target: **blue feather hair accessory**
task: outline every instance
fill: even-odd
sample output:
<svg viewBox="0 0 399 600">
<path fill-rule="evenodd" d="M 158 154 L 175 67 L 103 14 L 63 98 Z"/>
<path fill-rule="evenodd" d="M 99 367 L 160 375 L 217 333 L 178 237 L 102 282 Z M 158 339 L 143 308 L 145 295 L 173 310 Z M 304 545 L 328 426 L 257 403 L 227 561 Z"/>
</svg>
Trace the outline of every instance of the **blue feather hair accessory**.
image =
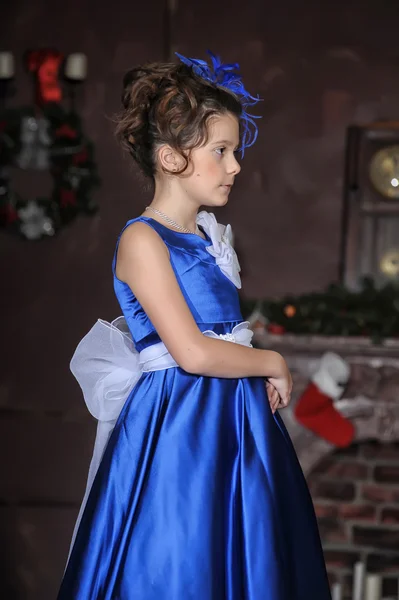
<svg viewBox="0 0 399 600">
<path fill-rule="evenodd" d="M 245 88 L 243 84 L 241 75 L 239 73 L 239 63 L 222 64 L 221 59 L 208 50 L 212 62 L 211 68 L 206 61 L 199 59 L 187 58 L 176 52 L 175 54 L 183 63 L 192 68 L 194 73 L 217 86 L 224 88 L 236 95 L 242 106 L 241 120 L 243 125 L 242 141 L 240 150 L 243 157 L 244 155 L 244 150 L 254 144 L 258 135 L 258 129 L 255 120 L 262 117 L 247 113 L 247 107 L 255 105 L 263 99 L 252 96 Z"/>
</svg>

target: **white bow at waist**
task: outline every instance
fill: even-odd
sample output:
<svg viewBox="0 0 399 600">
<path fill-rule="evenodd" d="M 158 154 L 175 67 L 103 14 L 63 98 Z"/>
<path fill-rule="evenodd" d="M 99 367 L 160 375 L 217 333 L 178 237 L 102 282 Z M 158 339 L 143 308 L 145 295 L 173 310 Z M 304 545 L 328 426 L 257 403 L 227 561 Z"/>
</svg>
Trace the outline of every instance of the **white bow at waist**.
<svg viewBox="0 0 399 600">
<path fill-rule="evenodd" d="M 161 370 L 178 366 L 162 341 L 152 345 L 137 353 L 124 317 L 119 317 L 110 323 L 99 319 L 79 344 L 72 358 L 70 365 L 71 370 L 81 387 L 88 409 L 93 416 L 100 421 L 112 422 L 117 420 L 124 403 L 143 372 Z M 205 336 L 222 339 L 251 347 L 253 332 L 248 328 L 249 322 L 245 321 L 236 325 L 230 333 L 218 334 L 210 330 L 202 332 Z"/>
</svg>

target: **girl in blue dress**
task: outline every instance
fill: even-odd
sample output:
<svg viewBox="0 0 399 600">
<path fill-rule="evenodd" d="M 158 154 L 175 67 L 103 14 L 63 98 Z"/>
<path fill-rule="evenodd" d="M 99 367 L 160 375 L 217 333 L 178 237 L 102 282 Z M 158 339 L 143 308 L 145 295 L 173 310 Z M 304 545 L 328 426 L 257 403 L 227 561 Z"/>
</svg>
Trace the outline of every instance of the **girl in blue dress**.
<svg viewBox="0 0 399 600">
<path fill-rule="evenodd" d="M 118 240 L 113 263 L 114 289 L 124 315 L 111 323 L 99 320 L 79 345 L 70 365 L 81 386 L 89 409 L 98 420 L 97 436 L 87 486 L 58 600 L 330 600 L 330 594 L 317 525 L 309 492 L 289 436 L 277 411 L 290 402 L 292 380 L 284 359 L 276 352 L 251 347 L 250 323 L 243 321 L 239 303 L 240 267 L 233 247 L 231 227 L 218 224 L 213 213 L 199 209 L 225 206 L 240 167 L 236 155 L 255 142 L 257 131 L 255 119 L 247 110 L 258 101 L 245 90 L 236 65 L 224 65 L 211 54 L 212 64 L 179 56 L 179 64 L 155 63 L 132 69 L 124 79 L 123 108 L 116 131 L 143 173 L 154 182 L 154 197 L 144 213 L 126 223 Z"/>
</svg>

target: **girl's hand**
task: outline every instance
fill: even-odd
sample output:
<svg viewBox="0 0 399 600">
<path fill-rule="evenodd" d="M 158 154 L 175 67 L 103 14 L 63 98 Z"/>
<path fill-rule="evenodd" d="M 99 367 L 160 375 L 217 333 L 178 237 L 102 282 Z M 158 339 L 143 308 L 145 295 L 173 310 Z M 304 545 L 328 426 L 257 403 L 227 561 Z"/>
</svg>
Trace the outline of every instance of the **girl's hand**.
<svg viewBox="0 0 399 600">
<path fill-rule="evenodd" d="M 280 377 L 268 377 L 267 380 L 266 387 L 273 413 L 279 408 L 283 408 L 288 406 L 291 400 L 292 386 L 292 377 L 285 361 L 282 357 L 282 371 Z"/>
</svg>

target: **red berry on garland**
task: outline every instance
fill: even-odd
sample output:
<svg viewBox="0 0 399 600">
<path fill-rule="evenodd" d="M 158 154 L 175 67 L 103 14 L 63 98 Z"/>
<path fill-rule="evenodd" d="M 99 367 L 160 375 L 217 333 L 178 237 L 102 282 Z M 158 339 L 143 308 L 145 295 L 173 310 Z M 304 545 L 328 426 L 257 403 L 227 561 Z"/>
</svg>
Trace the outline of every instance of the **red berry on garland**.
<svg viewBox="0 0 399 600">
<path fill-rule="evenodd" d="M 274 323 L 269 323 L 267 326 L 267 331 L 272 334 L 278 334 L 276 335 L 283 334 L 286 332 L 285 328 L 281 325 Z"/>
<path fill-rule="evenodd" d="M 286 305 L 284 309 L 284 314 L 289 318 L 291 318 L 295 316 L 296 312 L 296 307 L 292 305 Z"/>
</svg>

